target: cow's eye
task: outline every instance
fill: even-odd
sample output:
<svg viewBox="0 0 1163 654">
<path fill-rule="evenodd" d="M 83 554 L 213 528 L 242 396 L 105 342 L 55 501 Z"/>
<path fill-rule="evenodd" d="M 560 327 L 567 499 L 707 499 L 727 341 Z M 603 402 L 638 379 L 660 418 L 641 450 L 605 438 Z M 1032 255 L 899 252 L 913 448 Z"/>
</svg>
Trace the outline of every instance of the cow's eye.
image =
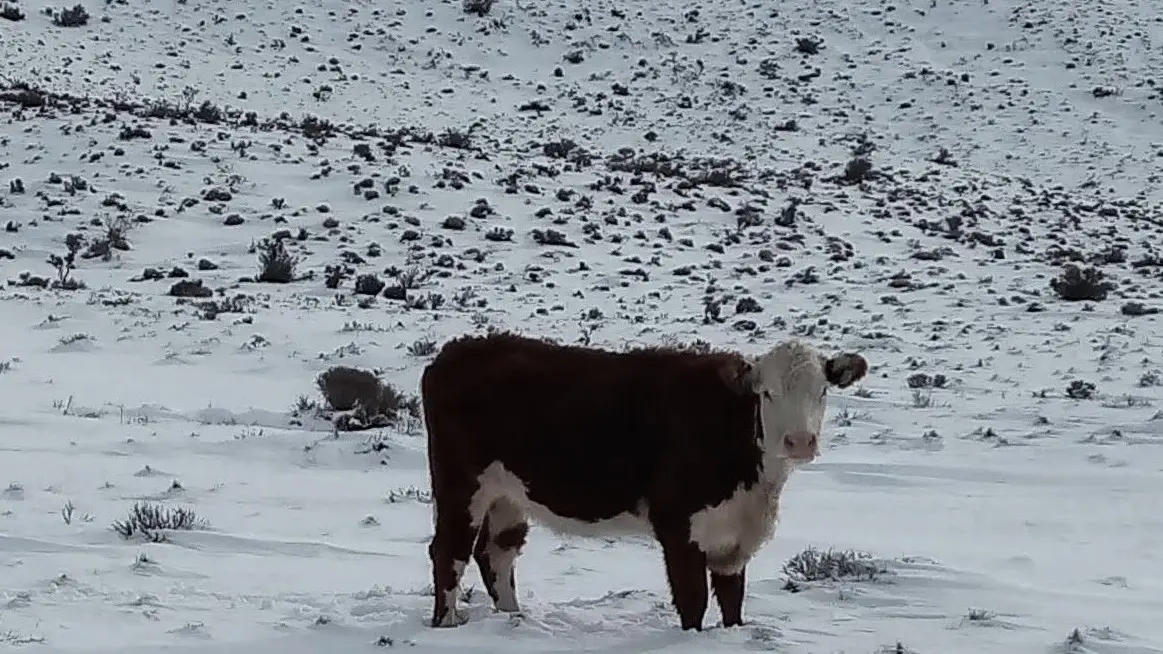
<svg viewBox="0 0 1163 654">
<path fill-rule="evenodd" d="M 763 398 L 766 399 L 770 400 L 772 396 L 771 391 L 767 389 L 763 389 L 761 392 Z"/>
</svg>

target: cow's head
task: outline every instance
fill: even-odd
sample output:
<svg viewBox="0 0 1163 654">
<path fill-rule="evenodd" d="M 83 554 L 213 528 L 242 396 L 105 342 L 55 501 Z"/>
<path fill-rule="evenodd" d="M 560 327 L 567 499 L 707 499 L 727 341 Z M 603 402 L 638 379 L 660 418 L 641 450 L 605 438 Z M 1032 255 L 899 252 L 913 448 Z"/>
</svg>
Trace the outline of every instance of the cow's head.
<svg viewBox="0 0 1163 654">
<path fill-rule="evenodd" d="M 867 375 L 868 363 L 860 354 L 843 353 L 828 357 L 803 342 L 793 340 L 781 344 L 751 361 L 740 360 L 727 375 L 740 392 L 755 393 L 759 402 L 765 452 L 780 459 L 786 459 L 796 463 L 812 461 L 819 453 L 819 443 L 829 387 L 846 388 Z"/>
</svg>

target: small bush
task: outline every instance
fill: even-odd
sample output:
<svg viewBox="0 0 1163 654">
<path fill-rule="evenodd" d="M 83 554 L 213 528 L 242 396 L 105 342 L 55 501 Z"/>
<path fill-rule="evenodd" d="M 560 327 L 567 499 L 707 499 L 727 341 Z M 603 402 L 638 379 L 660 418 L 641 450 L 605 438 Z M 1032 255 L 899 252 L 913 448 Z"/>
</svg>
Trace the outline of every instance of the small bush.
<svg viewBox="0 0 1163 654">
<path fill-rule="evenodd" d="M 87 25 L 90 17 L 86 9 L 80 3 L 68 9 L 64 9 L 54 13 L 53 18 L 53 23 L 60 27 L 78 27 Z"/>
<path fill-rule="evenodd" d="M 462 5 L 463 9 L 466 13 L 475 14 L 482 17 L 489 14 L 496 0 L 463 0 Z"/>
<path fill-rule="evenodd" d="M 213 293 L 212 289 L 204 286 L 202 279 L 195 279 L 191 280 L 181 280 L 172 285 L 168 293 L 171 296 L 183 298 L 202 298 L 211 297 Z"/>
<path fill-rule="evenodd" d="M 47 258 L 47 262 L 57 270 L 57 279 L 52 281 L 51 288 L 69 291 L 78 290 L 86 288 L 84 283 L 70 277 L 75 268 L 76 258 L 84 243 L 82 235 L 75 233 L 66 235 L 66 247 L 67 251 L 64 256 L 53 254 Z"/>
<path fill-rule="evenodd" d="M 1159 314 L 1162 311 L 1156 307 L 1150 307 L 1140 302 L 1133 301 L 1124 303 L 1120 309 L 1120 313 L 1125 316 L 1136 317 Z"/>
<path fill-rule="evenodd" d="M 359 275 L 356 279 L 354 286 L 354 292 L 358 294 L 376 296 L 385 288 L 386 283 L 374 274 L 369 273 Z"/>
<path fill-rule="evenodd" d="M 940 388 L 945 388 L 948 380 L 944 374 L 936 374 L 931 376 L 925 373 L 915 373 L 906 379 L 907 386 L 911 389 Z"/>
<path fill-rule="evenodd" d="M 383 382 L 372 372 L 345 366 L 335 366 L 317 376 L 317 385 L 327 405 L 335 411 L 350 411 L 351 414 L 336 417 L 336 425 L 346 431 L 391 425 L 406 416 L 416 419 L 420 418 L 420 404 L 418 398 L 406 396 L 391 385 Z"/>
<path fill-rule="evenodd" d="M 1065 390 L 1065 394 L 1072 399 L 1088 400 L 1093 398 L 1097 387 L 1094 383 L 1083 380 L 1072 380 Z"/>
<path fill-rule="evenodd" d="M 272 283 L 289 283 L 295 279 L 295 268 L 298 263 L 298 258 L 287 252 L 283 243 L 282 239 L 264 239 L 260 246 L 259 262 L 260 266 L 260 271 L 256 281 Z"/>
<path fill-rule="evenodd" d="M 851 550 L 839 551 L 832 549 L 823 551 L 810 547 L 787 561 L 782 568 L 789 581 L 837 581 L 845 579 L 866 580 L 874 580 L 881 574 L 887 572 L 887 568 L 882 561 L 873 558 L 870 554 Z"/>
<path fill-rule="evenodd" d="M 803 54 L 814 55 L 819 53 L 822 40 L 816 37 L 801 37 L 796 39 L 795 50 L 799 53 Z"/>
<path fill-rule="evenodd" d="M 246 313 L 249 309 L 253 302 L 253 298 L 242 294 L 238 294 L 233 297 L 216 300 L 209 300 L 201 302 L 195 302 L 193 305 L 202 311 L 202 318 L 206 320 L 215 320 L 219 314 L 226 313 Z"/>
<path fill-rule="evenodd" d="M 112 258 L 113 250 L 128 251 L 131 247 L 126 236 L 132 225 L 129 219 L 123 216 L 104 219 L 101 224 L 105 231 L 102 235 L 91 241 L 87 249 L 81 256 L 86 259 L 100 258 L 104 261 L 108 261 Z"/>
<path fill-rule="evenodd" d="M 152 542 L 163 542 L 165 539 L 164 530 L 191 530 L 204 526 L 204 522 L 198 519 L 193 510 L 182 508 L 170 509 L 159 504 L 135 503 L 126 519 L 113 522 L 111 526 L 113 530 L 127 540 L 139 534 Z"/>
<path fill-rule="evenodd" d="M 1060 276 L 1048 282 L 1052 290 L 1064 301 L 1100 301 L 1105 300 L 1109 292 L 1115 288 L 1115 284 L 1105 280 L 1104 272 L 1092 267 L 1081 269 L 1077 265 L 1070 263 L 1065 266 Z"/>
<path fill-rule="evenodd" d="M 17 5 L 5 2 L 0 7 L 0 18 L 6 19 L 14 22 L 23 20 L 25 19 L 25 15 Z"/>
<path fill-rule="evenodd" d="M 421 338 L 407 346 L 407 350 L 410 355 L 417 357 L 426 357 L 435 354 L 438 348 L 437 344 L 434 340 Z"/>
<path fill-rule="evenodd" d="M 426 504 L 432 504 L 432 496 L 431 491 L 412 486 L 391 490 L 385 498 L 386 503 L 391 503 L 416 502 Z"/>
<path fill-rule="evenodd" d="M 361 403 L 366 406 L 376 404 L 379 396 L 382 383 L 373 372 L 346 366 L 336 366 L 320 374 L 316 381 L 319 389 L 328 405 L 334 410 L 343 411 L 351 410 Z"/>
<path fill-rule="evenodd" d="M 471 131 L 463 131 L 453 128 L 449 128 L 436 137 L 436 143 L 442 147 L 457 149 L 470 149 L 472 142 L 472 138 Z"/>
<path fill-rule="evenodd" d="M 868 179 L 872 176 L 873 165 L 867 157 L 858 156 L 849 160 L 841 177 L 842 181 L 848 184 L 857 184 Z"/>
<path fill-rule="evenodd" d="M 380 397 L 380 409 L 389 416 L 395 418 L 405 414 L 413 418 L 418 419 L 422 413 L 419 398 L 402 393 L 390 385 L 384 385 Z"/>
<path fill-rule="evenodd" d="M 932 392 L 919 389 L 913 389 L 912 394 L 912 403 L 915 408 L 926 408 L 932 406 L 933 402 L 932 396 Z"/>
</svg>

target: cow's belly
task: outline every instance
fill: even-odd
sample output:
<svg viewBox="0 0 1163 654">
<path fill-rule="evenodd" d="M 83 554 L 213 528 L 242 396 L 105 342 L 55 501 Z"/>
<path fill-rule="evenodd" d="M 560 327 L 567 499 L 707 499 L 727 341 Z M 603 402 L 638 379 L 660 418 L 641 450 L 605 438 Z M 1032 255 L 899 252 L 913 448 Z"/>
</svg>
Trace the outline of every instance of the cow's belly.
<svg viewBox="0 0 1163 654">
<path fill-rule="evenodd" d="M 758 483 L 747 489 L 739 488 L 727 499 L 717 505 L 705 508 L 690 517 L 690 538 L 707 556 L 709 568 L 716 573 L 737 575 L 773 534 L 778 517 L 779 502 L 778 491 L 772 484 Z"/>
<path fill-rule="evenodd" d="M 594 537 L 639 536 L 652 535 L 653 531 L 649 521 L 645 518 L 646 512 L 644 502 L 639 506 L 643 507 L 632 512 L 622 512 L 607 518 L 602 518 L 593 521 L 559 515 L 548 507 L 528 500 L 520 506 L 532 520 L 559 534 Z"/>
<path fill-rule="evenodd" d="M 619 508 L 603 510 L 589 508 L 584 515 L 579 515 L 551 502 L 544 497 L 531 498 L 525 482 L 499 462 L 494 462 L 478 476 L 479 487 L 472 499 L 470 510 L 474 526 L 479 525 L 489 508 L 499 501 L 506 501 L 519 510 L 527 518 L 557 533 L 572 535 L 598 537 L 649 535 L 653 533 L 648 517 L 648 507 L 645 501 L 640 499 L 632 504 L 632 508 Z M 586 491 L 585 487 L 574 490 L 584 498 Z"/>
</svg>

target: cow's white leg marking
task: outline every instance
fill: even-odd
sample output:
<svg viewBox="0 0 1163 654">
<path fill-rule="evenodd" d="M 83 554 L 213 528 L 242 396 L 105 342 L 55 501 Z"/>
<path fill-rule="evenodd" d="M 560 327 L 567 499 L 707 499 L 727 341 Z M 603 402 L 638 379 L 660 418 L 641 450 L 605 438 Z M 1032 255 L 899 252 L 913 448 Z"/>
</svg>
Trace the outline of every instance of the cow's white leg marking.
<svg viewBox="0 0 1163 654">
<path fill-rule="evenodd" d="M 498 611 L 512 613 L 520 612 L 520 610 L 514 586 L 515 561 L 518 554 L 515 549 L 503 549 L 490 542 L 487 551 L 490 563 L 496 576 L 495 587 L 497 594 L 495 605 Z"/>
<path fill-rule="evenodd" d="M 505 497 L 496 501 L 489 510 L 489 519 L 490 537 L 486 547 L 486 556 L 495 575 L 495 588 L 497 595 L 495 606 L 499 611 L 514 613 L 520 611 L 515 589 L 515 562 L 520 553 L 520 546 L 503 547 L 507 544 L 504 532 L 526 525 L 526 518 L 523 510 L 511 499 Z"/>
<path fill-rule="evenodd" d="M 458 602 L 460 591 L 460 581 L 463 577 L 464 571 L 467 565 L 466 561 L 457 560 L 453 562 L 453 570 L 455 579 L 455 583 L 451 589 L 440 591 L 445 593 L 445 605 L 449 609 L 438 626 L 445 627 L 450 627 L 462 625 L 467 621 L 467 616 L 461 613 L 458 609 Z"/>
</svg>

